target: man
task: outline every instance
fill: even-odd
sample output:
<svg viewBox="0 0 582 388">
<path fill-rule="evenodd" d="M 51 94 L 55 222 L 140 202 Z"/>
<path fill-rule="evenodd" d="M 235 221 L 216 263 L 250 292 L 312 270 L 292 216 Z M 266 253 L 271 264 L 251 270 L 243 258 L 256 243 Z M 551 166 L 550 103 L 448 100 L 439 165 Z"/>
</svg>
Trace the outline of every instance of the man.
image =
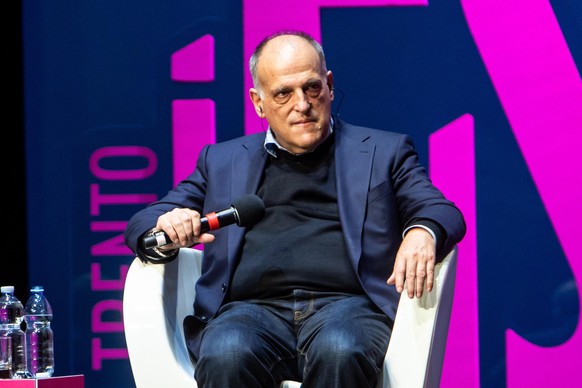
<svg viewBox="0 0 582 388">
<path fill-rule="evenodd" d="M 349 124 L 331 115 L 331 104 L 334 97 L 332 72 L 327 70 L 324 53 L 318 42 L 302 32 L 282 32 L 266 38 L 258 45 L 249 63 L 254 85 L 249 92 L 257 115 L 269 122 L 267 133 L 251 135 L 203 148 L 194 172 L 161 200 L 136 213 L 129 221 L 125 236 L 127 245 L 144 260 L 163 262 L 176 258 L 178 248 L 204 243 L 203 273 L 198 282 L 194 311 L 184 322 L 188 346 L 196 362 L 196 379 L 200 387 L 275 387 L 284 379 L 301 380 L 304 387 L 375 387 L 385 356 L 400 291 L 412 298 L 432 289 L 435 265 L 464 237 L 465 225 L 462 213 L 431 184 L 408 136 Z M 265 204 L 265 217 L 248 228 L 230 227 L 200 234 L 200 215 L 226 207 L 247 193 L 256 193 Z M 146 250 L 142 238 L 158 231 L 163 231 L 173 243 Z"/>
</svg>

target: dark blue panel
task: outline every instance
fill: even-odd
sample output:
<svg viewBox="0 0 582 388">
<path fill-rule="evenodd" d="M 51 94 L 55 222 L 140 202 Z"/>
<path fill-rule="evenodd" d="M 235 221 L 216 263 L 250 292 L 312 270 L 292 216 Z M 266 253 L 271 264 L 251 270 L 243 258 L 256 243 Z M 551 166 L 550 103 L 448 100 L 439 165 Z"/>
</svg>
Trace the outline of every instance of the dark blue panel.
<svg viewBox="0 0 582 388">
<path fill-rule="evenodd" d="M 30 284 L 44 284 L 55 313 L 54 325 L 57 375 L 84 373 L 87 387 L 126 387 L 132 384 L 128 360 L 104 360 L 99 371 L 92 368 L 92 340 L 99 339 L 104 347 L 124 348 L 123 333 L 96 332 L 92 326 L 91 313 L 102 301 L 121 301 L 121 290 L 97 291 L 91 289 L 91 264 L 100 264 L 103 279 L 118 279 L 120 266 L 129 264 L 132 258 L 125 254 L 95 257 L 90 248 L 121 233 L 116 231 L 96 232 L 90 226 L 97 222 L 124 222 L 142 205 L 102 205 L 97 214 L 91 214 L 90 189 L 97 184 L 102 194 L 121 195 L 152 193 L 161 196 L 172 186 L 171 139 L 171 101 L 177 99 L 212 98 L 216 104 L 218 141 L 243 135 L 243 103 L 248 97 L 243 87 L 243 75 L 248 71 L 242 55 L 242 2 L 223 0 L 205 2 L 178 0 L 162 2 L 42 1 L 24 0 L 23 5 L 28 240 Z M 321 9 L 322 37 L 337 89 L 334 110 L 348 122 L 412 134 L 426 166 L 429 135 L 467 112 L 475 118 L 479 278 L 481 387 L 505 387 L 504 333 L 508 327 L 539 346 L 555 346 L 570 338 L 578 319 L 578 296 L 573 277 L 470 33 L 458 1 L 433 0 L 428 7 L 349 8 Z M 98 179 L 89 171 L 89 158 L 98 148 L 142 145 L 157 153 L 158 168 L 152 177 L 134 182 Z M 170 56 L 178 49 L 208 33 L 215 37 L 216 80 L 208 83 L 178 83 L 170 80 Z M 582 4 L 573 0 L 553 0 L 552 4 L 574 58 L 580 69 Z M 105 162 L 104 168 L 136 168 L 132 158 Z M 110 311 L 102 317 L 115 323 L 121 317 Z"/>
<path fill-rule="evenodd" d="M 122 290 L 92 291 L 91 264 L 100 264 L 102 280 L 119 280 L 120 266 L 129 264 L 132 258 L 128 255 L 94 256 L 91 251 L 92 246 L 122 235 L 119 231 L 99 232 L 90 230 L 93 222 L 124 222 L 143 205 L 101 205 L 98 214 L 91 214 L 90 185 L 97 185 L 103 195 L 164 194 L 172 185 L 171 132 L 171 101 L 178 98 L 213 98 L 219 112 L 217 133 L 219 140 L 243 135 L 242 105 L 242 5 L 236 1 L 191 2 L 174 0 L 170 2 L 107 2 L 93 1 L 23 2 L 26 96 L 26 132 L 30 282 L 44 285 L 53 306 L 57 375 L 85 373 L 86 387 L 127 387 L 133 384 L 128 359 L 103 359 L 100 369 L 93 369 L 92 342 L 97 339 L 105 349 L 125 349 L 123 332 L 101 332 L 92 327 L 92 312 L 102 303 L 121 303 Z M 156 153 L 159 163 L 155 174 L 147 179 L 130 182 L 98 179 L 89 170 L 89 156 L 102 147 L 126 146 L 150 147 Z M 173 52 L 206 34 L 212 34 L 216 41 L 216 81 L 204 84 L 177 84 L 170 79 L 170 57 Z M 103 321 L 120 322 L 120 312 L 109 309 L 100 316 Z M 132 160 L 117 159 L 115 169 L 130 168 Z"/>
</svg>

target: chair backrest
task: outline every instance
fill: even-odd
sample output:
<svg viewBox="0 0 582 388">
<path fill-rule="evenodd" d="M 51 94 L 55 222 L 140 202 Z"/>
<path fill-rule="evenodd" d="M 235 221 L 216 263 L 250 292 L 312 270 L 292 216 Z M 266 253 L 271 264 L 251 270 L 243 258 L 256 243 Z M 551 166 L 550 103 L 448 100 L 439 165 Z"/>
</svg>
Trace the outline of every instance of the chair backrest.
<svg viewBox="0 0 582 388">
<path fill-rule="evenodd" d="M 189 356 L 185 342 L 182 323 L 185 316 L 191 314 L 195 293 L 195 283 L 201 272 L 202 250 L 183 248 L 175 261 L 167 264 L 146 264 L 136 257 L 129 268 L 124 289 L 123 306 L 125 337 L 135 383 L 138 388 L 154 388 L 165 386 L 176 388 L 197 388 L 194 378 L 194 366 Z M 378 382 L 378 388 L 430 388 L 439 386 L 442 369 L 453 298 L 456 271 L 457 247 L 435 268 L 435 286 L 431 293 L 424 293 L 423 297 L 410 299 L 405 293 L 401 295 L 390 342 L 385 359 L 383 371 Z M 280 387 L 300 387 L 300 383 L 285 380 Z"/>
</svg>

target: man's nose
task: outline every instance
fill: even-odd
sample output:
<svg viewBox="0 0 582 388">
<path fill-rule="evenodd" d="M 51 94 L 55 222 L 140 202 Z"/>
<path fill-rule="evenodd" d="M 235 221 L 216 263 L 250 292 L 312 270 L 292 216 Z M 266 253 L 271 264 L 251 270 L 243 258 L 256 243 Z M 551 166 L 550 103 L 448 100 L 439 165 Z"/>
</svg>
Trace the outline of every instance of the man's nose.
<svg viewBox="0 0 582 388">
<path fill-rule="evenodd" d="M 306 93 L 302 90 L 299 91 L 295 93 L 294 92 L 295 103 L 294 105 L 296 110 L 304 112 L 305 111 L 309 110 L 311 107 L 311 102 L 309 98 Z"/>
</svg>

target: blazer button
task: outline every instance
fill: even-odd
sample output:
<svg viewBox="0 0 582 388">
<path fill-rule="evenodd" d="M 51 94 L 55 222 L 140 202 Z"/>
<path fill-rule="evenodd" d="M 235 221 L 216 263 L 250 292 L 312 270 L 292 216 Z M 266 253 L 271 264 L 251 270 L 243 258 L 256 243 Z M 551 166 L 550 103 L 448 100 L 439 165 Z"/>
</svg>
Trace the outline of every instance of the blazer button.
<svg viewBox="0 0 582 388">
<path fill-rule="evenodd" d="M 227 284 L 225 283 L 223 283 L 221 287 L 222 292 L 225 293 L 227 290 Z"/>
<path fill-rule="evenodd" d="M 208 320 L 206 316 L 201 316 L 200 319 L 202 322 L 206 322 Z"/>
</svg>

